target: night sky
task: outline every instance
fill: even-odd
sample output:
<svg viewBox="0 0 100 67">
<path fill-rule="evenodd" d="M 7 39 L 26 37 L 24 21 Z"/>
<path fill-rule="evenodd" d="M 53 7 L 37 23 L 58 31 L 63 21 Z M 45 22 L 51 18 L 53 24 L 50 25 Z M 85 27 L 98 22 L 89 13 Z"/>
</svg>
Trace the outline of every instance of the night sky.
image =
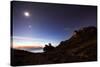
<svg viewBox="0 0 100 67">
<path fill-rule="evenodd" d="M 19 45 L 26 46 L 24 45 L 32 46 L 36 46 L 36 47 L 40 46 L 44 46 L 45 44 L 52 43 L 53 46 L 57 46 L 61 41 L 69 39 L 72 35 L 74 30 L 81 29 L 79 28 L 90 26 L 96 26 L 97 20 L 96 22 L 97 18 L 96 12 L 97 14 L 96 8 L 97 10 L 96 6 L 85 6 L 73 5 L 55 4 L 39 3 L 23 2 L 19 2 L 13 1 L 12 4 L 12 16 L 13 32 L 13 36 L 12 34 L 13 41 L 13 45 L 21 46 Z"/>
</svg>

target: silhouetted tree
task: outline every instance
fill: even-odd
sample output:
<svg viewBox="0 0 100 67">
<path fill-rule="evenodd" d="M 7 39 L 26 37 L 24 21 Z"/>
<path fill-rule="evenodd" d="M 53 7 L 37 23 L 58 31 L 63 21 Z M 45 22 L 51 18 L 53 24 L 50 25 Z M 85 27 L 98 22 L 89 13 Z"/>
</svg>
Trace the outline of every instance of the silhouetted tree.
<svg viewBox="0 0 100 67">
<path fill-rule="evenodd" d="M 45 45 L 45 47 L 43 49 L 45 53 L 48 49 L 48 45 Z"/>
<path fill-rule="evenodd" d="M 48 52 L 53 50 L 54 48 L 50 42 L 47 46 L 46 44 L 44 48 L 43 47 L 44 52 Z"/>
</svg>

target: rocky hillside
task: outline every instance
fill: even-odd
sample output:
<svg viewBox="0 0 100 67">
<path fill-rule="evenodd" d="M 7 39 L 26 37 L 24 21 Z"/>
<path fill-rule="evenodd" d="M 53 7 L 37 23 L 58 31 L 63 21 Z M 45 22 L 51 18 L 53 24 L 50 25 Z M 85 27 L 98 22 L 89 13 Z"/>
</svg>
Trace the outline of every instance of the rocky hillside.
<svg viewBox="0 0 100 67">
<path fill-rule="evenodd" d="M 92 61 L 96 61 L 97 59 L 97 28 L 95 27 L 90 26 L 92 27 L 86 27 L 79 30 L 74 31 L 73 35 L 69 40 L 61 41 L 59 45 L 56 47 L 51 46 L 53 45 L 47 46 L 45 46 L 44 49 L 45 52 L 43 53 L 32 53 L 25 51 L 20 50 L 16 50 L 12 48 L 11 51 L 11 65 L 15 66 L 24 65 L 30 65 L 45 64 L 49 64 L 60 63 L 64 63 L 79 62 Z"/>
</svg>

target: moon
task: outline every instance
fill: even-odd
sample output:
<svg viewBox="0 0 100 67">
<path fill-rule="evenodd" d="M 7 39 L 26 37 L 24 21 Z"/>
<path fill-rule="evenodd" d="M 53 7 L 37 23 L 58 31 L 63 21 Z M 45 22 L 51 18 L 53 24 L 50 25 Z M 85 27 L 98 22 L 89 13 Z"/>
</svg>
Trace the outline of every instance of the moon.
<svg viewBox="0 0 100 67">
<path fill-rule="evenodd" d="M 24 16 L 29 17 L 30 15 L 30 13 L 28 12 L 24 12 Z"/>
</svg>

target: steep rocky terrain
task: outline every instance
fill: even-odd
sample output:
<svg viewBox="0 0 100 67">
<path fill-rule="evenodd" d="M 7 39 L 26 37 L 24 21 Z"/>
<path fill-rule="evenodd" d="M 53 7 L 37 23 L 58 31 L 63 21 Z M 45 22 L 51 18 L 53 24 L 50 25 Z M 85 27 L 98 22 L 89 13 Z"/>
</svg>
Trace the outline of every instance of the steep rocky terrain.
<svg viewBox="0 0 100 67">
<path fill-rule="evenodd" d="M 18 50 L 11 48 L 11 65 L 15 66 L 28 65 L 46 64 L 62 63 L 80 62 L 91 61 L 97 61 L 97 28 L 95 27 L 90 26 L 92 27 L 86 27 L 76 31 L 74 31 L 73 35 L 70 39 L 63 41 L 61 41 L 59 45 L 56 47 L 51 48 L 51 44 L 50 46 L 45 46 L 44 48 L 44 52 L 42 53 L 31 53 L 26 51 L 20 50 Z"/>
</svg>

